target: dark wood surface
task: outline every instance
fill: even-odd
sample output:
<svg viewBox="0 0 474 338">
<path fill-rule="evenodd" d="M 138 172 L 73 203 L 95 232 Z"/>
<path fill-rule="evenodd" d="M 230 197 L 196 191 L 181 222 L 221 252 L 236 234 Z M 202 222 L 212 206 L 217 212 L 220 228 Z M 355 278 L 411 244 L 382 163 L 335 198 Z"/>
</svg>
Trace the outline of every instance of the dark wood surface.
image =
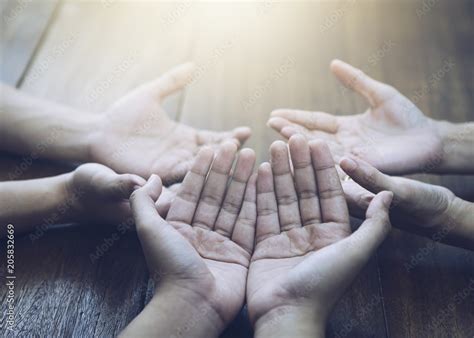
<svg viewBox="0 0 474 338">
<path fill-rule="evenodd" d="M 268 145 L 279 136 L 265 126 L 270 111 L 282 106 L 344 114 L 360 113 L 367 107 L 363 100 L 342 88 L 330 74 L 328 66 L 331 59 L 340 58 L 360 67 L 375 78 L 393 85 L 410 98 L 429 116 L 458 122 L 474 120 L 473 75 L 474 1 L 363 1 L 279 3 L 261 2 L 198 3 L 38 1 L 24 7 L 2 30 L 2 81 L 14 84 L 29 93 L 98 113 L 133 87 L 158 75 L 172 66 L 188 60 L 196 61 L 200 74 L 186 90 L 167 101 L 166 108 L 174 118 L 197 127 L 220 129 L 241 125 L 251 125 L 254 134 L 247 145 L 257 150 L 259 161 L 267 160 Z M 117 228 L 74 227 L 50 230 L 33 239 L 27 235 L 17 239 L 16 250 L 17 286 L 17 333 L 21 336 L 114 336 L 143 308 L 149 296 L 151 288 L 139 242 L 134 234 L 121 235 L 99 259 L 92 261 L 90 256 L 116 232 Z M 474 254 L 394 230 L 336 308 L 328 325 L 328 335 L 340 337 L 474 337 Z M 474 197 L 474 181 L 471 177 L 417 175 L 419 179 L 447 186 L 461 196 Z M 39 177 L 63 172 L 69 168 L 38 160 L 25 172 L 23 178 Z M 230 337 L 250 336 L 251 332 L 243 312 L 223 335 Z M 5 180 L 21 159 L 3 154 L 0 158 L 0 177 Z M 431 77 L 442 68 L 446 61 L 455 64 L 437 83 L 429 85 Z M 2 1 L 2 17 L 21 3 L 14 0 Z M 5 291 L 2 287 L 0 300 L 5 303 Z M 6 318 L 2 309 L 1 322 Z"/>
</svg>

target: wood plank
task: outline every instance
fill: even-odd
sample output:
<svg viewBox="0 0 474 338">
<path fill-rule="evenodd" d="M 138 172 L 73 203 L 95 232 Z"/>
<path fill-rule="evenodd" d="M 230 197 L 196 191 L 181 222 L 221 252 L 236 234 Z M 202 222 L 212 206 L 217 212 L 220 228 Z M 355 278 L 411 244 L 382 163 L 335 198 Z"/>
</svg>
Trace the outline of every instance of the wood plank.
<svg viewBox="0 0 474 338">
<path fill-rule="evenodd" d="M 5 83 L 16 86 L 22 77 L 49 23 L 59 0 L 24 1 L 9 0 L 3 0 L 1 10 L 0 48 L 1 52 L 0 63 L 0 80 Z"/>
<path fill-rule="evenodd" d="M 21 89 L 31 94 L 53 100 L 85 110 L 99 113 L 115 100 L 137 85 L 156 77 L 169 68 L 188 59 L 191 36 L 187 22 L 186 9 L 175 3 L 151 3 L 87 2 L 67 1 L 61 7 L 24 78 Z M 18 239 L 16 246 L 18 266 L 17 285 L 17 297 L 18 329 L 21 334 L 44 336 L 116 336 L 143 307 L 148 290 L 148 274 L 139 242 L 134 234 L 121 234 L 119 226 L 106 229 L 84 227 L 47 231 L 32 243 L 28 236 Z M 36 160 L 30 169 L 26 170 L 22 178 L 43 176 L 67 170 L 56 166 L 40 171 Z M 172 117 L 177 116 L 182 93 L 171 98 L 164 105 Z M 97 261 L 91 262 L 90 255 L 112 238 L 119 236 Z M 15 165 L 3 165 L 0 169 L 3 175 L 15 169 Z M 6 298 L 2 288 L 0 299 Z M 44 228 L 39 224 L 38 232 Z"/>
<path fill-rule="evenodd" d="M 417 106 L 429 116 L 459 122 L 473 120 L 472 79 L 472 48 L 466 48 L 473 39 L 472 28 L 473 12 L 465 9 L 470 6 L 468 1 L 457 1 L 454 7 L 446 2 L 439 2 L 425 14 L 418 16 L 416 11 L 422 7 L 420 2 L 401 6 L 390 4 L 379 5 L 381 12 L 390 14 L 379 16 L 378 26 L 383 24 L 385 36 L 397 42 L 397 47 L 383 59 L 383 80 L 390 81 L 410 98 L 418 98 Z M 387 321 L 391 335 L 398 337 L 468 337 L 474 332 L 474 305 L 472 288 L 474 284 L 474 253 L 434 243 L 429 240 L 395 231 L 383 247 L 380 256 L 381 278 L 386 304 Z M 445 185 L 461 196 L 469 196 L 474 190 L 473 177 L 417 175 L 416 178 L 435 184 Z M 431 81 L 433 74 L 440 74 L 441 81 Z M 441 71 L 448 62 L 453 63 L 454 67 L 446 67 L 447 71 Z M 420 96 L 421 87 L 428 93 Z"/>
<path fill-rule="evenodd" d="M 288 3 L 190 3 L 183 7 L 170 3 L 66 2 L 61 8 L 24 78 L 22 89 L 30 93 L 95 112 L 101 111 L 132 87 L 156 76 L 173 65 L 192 58 L 198 63 L 198 75 L 185 96 L 176 96 L 166 103 L 171 114 L 194 126 L 215 129 L 230 128 L 240 124 L 249 124 L 255 131 L 248 145 L 256 149 L 259 161 L 268 160 L 267 148 L 278 135 L 264 126 L 269 112 L 280 106 L 348 114 L 363 111 L 367 106 L 359 97 L 345 92 L 329 73 L 328 64 L 332 58 L 338 57 L 366 69 L 369 74 L 398 88 L 410 98 L 451 56 L 457 65 L 430 92 L 419 99 L 418 106 L 430 116 L 458 121 L 473 120 L 473 95 L 472 3 L 468 1 L 436 2 L 426 15 L 418 17 L 416 12 L 422 5 L 422 0 L 415 2 L 379 2 L 363 1 Z M 138 241 L 134 235 L 123 236 L 93 265 L 88 256 L 118 229 L 73 228 L 50 231 L 33 243 L 27 235 L 17 242 L 19 331 L 24 335 L 53 335 L 98 336 L 116 335 L 142 308 L 151 290 Z M 429 336 L 467 336 L 474 331 L 473 285 L 474 263 L 473 253 L 440 245 L 431 246 L 428 240 L 394 230 L 379 253 L 369 264 L 337 307 L 330 321 L 327 335 L 340 337 Z M 448 186 L 461 195 L 472 193 L 472 177 L 434 177 L 423 175 L 421 179 Z M 226 337 L 251 337 L 251 330 L 243 312 L 225 333 Z M 25 178 L 63 172 L 68 168 L 42 169 L 36 163 L 25 174 Z M 390 40 L 396 44 L 375 63 L 368 56 L 379 54 Z M 16 168 L 0 162 L 0 176 Z M 408 270 L 413 256 L 416 264 Z M 468 295 L 456 302 L 463 293 Z"/>
<path fill-rule="evenodd" d="M 348 28 L 342 21 L 334 24 L 329 18 L 341 9 L 348 14 L 354 10 L 354 15 L 368 10 L 374 18 L 374 5 L 363 3 L 362 8 L 356 10 L 350 3 L 304 3 L 231 4 L 202 6 L 196 17 L 195 30 L 199 32 L 195 38 L 194 58 L 204 71 L 197 81 L 189 88 L 184 103 L 181 121 L 204 128 L 225 129 L 240 125 L 251 125 L 254 134 L 247 145 L 257 150 L 258 162 L 268 160 L 268 147 L 278 136 L 265 125 L 271 110 L 281 107 L 353 112 L 354 104 L 350 101 L 342 102 L 334 94 L 339 88 L 335 80 L 330 78 L 328 66 L 332 58 L 345 56 L 347 41 L 344 37 Z M 373 259 L 335 310 L 328 328 L 328 336 L 383 337 L 386 332 L 383 315 L 383 299 L 380 295 L 376 260 Z M 251 331 L 242 313 L 235 324 L 223 335 L 231 337 L 251 337 Z M 373 37 L 370 43 L 366 41 L 365 48 L 377 48 Z"/>
</svg>

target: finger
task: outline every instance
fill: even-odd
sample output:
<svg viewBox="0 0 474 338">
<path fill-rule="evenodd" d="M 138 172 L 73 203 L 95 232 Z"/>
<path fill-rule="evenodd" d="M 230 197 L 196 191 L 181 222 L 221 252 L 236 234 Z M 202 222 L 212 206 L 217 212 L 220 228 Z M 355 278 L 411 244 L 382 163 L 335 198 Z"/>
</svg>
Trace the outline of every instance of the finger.
<svg viewBox="0 0 474 338">
<path fill-rule="evenodd" d="M 289 139 L 289 148 L 294 170 L 294 179 L 299 203 L 299 207 L 303 226 L 321 222 L 321 213 L 317 190 L 316 180 L 312 165 L 309 147 L 307 141 L 301 135 L 296 135 Z"/>
<path fill-rule="evenodd" d="M 246 188 L 244 200 L 232 234 L 232 240 L 246 250 L 250 254 L 252 254 L 254 245 L 255 230 L 257 214 L 256 205 L 256 185 L 257 175 L 253 174 L 249 179 Z"/>
<path fill-rule="evenodd" d="M 130 198 L 130 202 L 137 229 L 137 233 L 140 240 L 147 264 L 150 272 L 159 271 L 166 273 L 170 267 L 169 261 L 176 261 L 176 257 L 183 255 L 187 257 L 195 254 L 195 249 L 176 230 L 161 217 L 156 208 L 155 204 L 160 195 L 162 184 L 160 178 L 156 175 L 152 175 L 144 186 L 134 192 Z"/>
<path fill-rule="evenodd" d="M 318 194 L 320 202 L 322 221 L 326 223 L 329 222 L 343 223 L 349 225 L 349 216 L 346 202 L 338 174 L 330 151 L 326 143 L 319 141 L 310 141 L 309 145 L 311 153 L 312 162 L 318 188 Z"/>
<path fill-rule="evenodd" d="M 192 223 L 193 226 L 209 230 L 213 229 L 217 217 L 223 201 L 229 177 L 229 174 L 233 164 L 237 150 L 235 144 L 229 142 L 222 145 L 218 152 L 210 170 L 195 213 Z"/>
<path fill-rule="evenodd" d="M 163 187 L 162 192 L 156 203 L 156 207 L 160 215 L 165 219 L 167 215 L 170 207 L 176 195 L 176 191 L 174 191 L 168 188 Z M 176 184 L 177 187 L 180 184 Z"/>
<path fill-rule="evenodd" d="M 374 194 L 365 189 L 351 179 L 346 181 L 342 181 L 342 185 L 347 203 L 350 215 L 358 218 L 363 219 L 368 207 L 374 196 Z"/>
<path fill-rule="evenodd" d="M 155 220 L 162 224 L 164 221 L 158 213 L 155 204 L 155 202 L 161 194 L 162 186 L 160 178 L 156 175 L 151 175 L 151 176 L 144 186 L 134 191 L 130 198 L 130 203 L 137 229 L 137 231 L 144 230 L 154 225 Z"/>
<path fill-rule="evenodd" d="M 191 82 L 195 67 L 194 63 L 186 63 L 179 65 L 166 72 L 156 80 L 144 85 L 146 89 L 151 91 L 161 99 L 162 99 L 170 95 L 179 90 L 183 89 L 187 84 Z"/>
<path fill-rule="evenodd" d="M 287 145 L 281 141 L 276 141 L 270 146 L 271 161 L 276 197 L 278 205 L 278 212 L 280 223 L 281 231 L 287 231 L 292 229 L 302 227 L 301 218 L 299 210 L 298 199 L 291 170 Z"/>
<path fill-rule="evenodd" d="M 173 202 L 170 206 L 167 216 L 167 222 L 176 222 L 189 225 L 191 224 L 201 193 L 205 183 L 207 174 L 213 161 L 214 153 L 212 149 L 205 147 L 200 150 L 191 169 L 187 174 Z"/>
<path fill-rule="evenodd" d="M 374 193 L 377 193 L 384 190 L 388 190 L 393 192 L 397 195 L 405 195 L 403 192 L 401 187 L 395 183 L 391 177 L 382 173 L 366 162 L 360 159 L 353 157 L 345 157 L 341 159 L 340 164 L 341 168 L 356 182 L 366 189 Z"/>
<path fill-rule="evenodd" d="M 229 238 L 232 234 L 233 229 L 242 206 L 246 189 L 247 182 L 252 173 L 255 162 L 255 152 L 252 150 L 247 148 L 240 151 L 235 168 L 231 182 L 228 188 L 218 216 L 215 225 L 214 230 L 224 236 Z"/>
<path fill-rule="evenodd" d="M 238 127 L 230 131 L 224 132 L 217 132 L 205 130 L 199 131 L 198 134 L 197 140 L 198 145 L 219 145 L 225 142 L 234 142 L 239 148 L 251 135 L 251 129 L 247 127 Z"/>
<path fill-rule="evenodd" d="M 393 87 L 373 79 L 359 69 L 339 60 L 333 60 L 330 66 L 331 70 L 342 84 L 348 88 L 354 90 L 361 95 L 364 96 L 372 107 L 376 107 L 386 100 L 394 96 L 397 92 Z"/>
<path fill-rule="evenodd" d="M 298 265 L 296 273 L 302 274 L 305 271 L 319 271 L 325 278 L 319 281 L 319 288 L 323 288 L 326 295 L 331 299 L 337 300 L 344 292 L 353 280 L 366 264 L 377 248 L 385 238 L 389 232 L 391 227 L 388 214 L 391 201 L 393 195 L 389 192 L 384 192 L 377 195 L 371 203 L 367 212 L 367 218 L 357 231 L 350 236 L 331 245 L 325 247 L 319 250 L 317 255 L 310 256 Z"/>
<path fill-rule="evenodd" d="M 383 191 L 374 196 L 374 197 L 370 203 L 366 213 L 366 219 L 355 233 L 350 236 L 354 241 L 361 242 L 362 247 L 356 246 L 352 249 L 357 250 L 361 249 L 368 259 L 370 255 L 380 244 L 384 240 L 391 228 L 389 216 L 389 212 L 393 197 L 393 193 L 388 191 Z"/>
<path fill-rule="evenodd" d="M 272 118 L 270 120 L 274 118 L 282 118 L 305 127 L 306 128 L 312 130 L 319 130 L 324 131 L 330 133 L 336 133 L 338 128 L 337 117 L 327 113 L 321 112 L 312 112 L 299 110 L 285 109 L 278 109 L 271 113 Z"/>
<path fill-rule="evenodd" d="M 308 139 L 320 139 L 324 140 L 328 142 L 335 142 L 335 136 L 324 131 L 314 130 L 308 130 L 306 127 L 279 117 L 273 117 L 267 122 L 268 126 L 272 128 L 278 132 L 284 137 L 288 139 L 294 135 L 299 134 L 303 135 Z"/>
<path fill-rule="evenodd" d="M 273 235 L 280 234 L 280 230 L 278 214 L 278 208 L 274 188 L 274 184 L 271 166 L 266 162 L 261 164 L 258 170 L 257 185 L 257 216 L 256 237 L 256 241 L 259 242 Z"/>
<path fill-rule="evenodd" d="M 246 142 L 251 135 L 251 129 L 248 127 L 238 127 L 233 130 L 232 133 L 233 138 L 237 140 L 239 142 L 239 146 L 240 146 Z"/>
<path fill-rule="evenodd" d="M 100 193 L 105 197 L 113 200 L 128 199 L 133 192 L 133 191 L 142 186 L 146 183 L 145 179 L 139 176 L 132 174 L 126 174 L 118 175 L 114 172 L 110 172 L 107 176 L 108 176 L 107 182 L 106 182 Z"/>
</svg>

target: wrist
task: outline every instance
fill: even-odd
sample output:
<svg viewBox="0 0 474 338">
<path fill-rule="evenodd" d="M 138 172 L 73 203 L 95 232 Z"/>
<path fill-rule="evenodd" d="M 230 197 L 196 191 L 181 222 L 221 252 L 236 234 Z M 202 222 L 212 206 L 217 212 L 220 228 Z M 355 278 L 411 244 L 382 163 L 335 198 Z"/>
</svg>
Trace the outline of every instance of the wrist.
<svg viewBox="0 0 474 338">
<path fill-rule="evenodd" d="M 60 196 L 61 203 L 59 208 L 63 217 L 62 223 L 78 222 L 84 210 L 81 207 L 80 199 L 83 192 L 79 190 L 74 188 L 73 182 L 74 172 L 69 172 L 71 173 L 64 174 L 62 180 L 60 184 L 57 188 L 57 195 Z"/>
<path fill-rule="evenodd" d="M 445 121 L 436 121 L 436 129 L 441 141 L 441 149 L 438 158 L 439 165 L 436 166 L 433 171 L 440 174 L 455 173 L 472 173 L 474 166 L 471 159 L 473 154 L 472 144 L 474 141 L 473 133 L 474 129 L 474 123 L 468 123 L 458 124 Z"/>
<path fill-rule="evenodd" d="M 196 295 L 190 294 L 185 290 L 177 290 L 175 286 L 170 286 L 162 285 L 145 308 L 129 325 L 123 332 L 121 336 L 148 336 L 208 338 L 217 337 L 224 330 L 225 326 L 220 317 L 207 301 Z"/>
<path fill-rule="evenodd" d="M 94 149 L 100 141 L 99 134 L 103 128 L 104 122 L 104 118 L 103 114 L 86 114 L 83 118 L 82 125 L 84 126 L 83 130 L 81 158 L 79 161 L 83 163 L 90 162 L 101 163 L 94 156 Z"/>
<path fill-rule="evenodd" d="M 436 234 L 437 238 L 432 237 L 434 240 L 443 242 L 471 250 L 474 250 L 474 223 L 472 220 L 472 216 L 474 213 L 474 203 L 469 202 L 456 197 L 451 202 L 449 208 L 446 210 L 444 219 L 443 226 Z"/>
<path fill-rule="evenodd" d="M 254 325 L 255 333 L 255 337 L 324 337 L 325 335 L 326 316 L 317 314 L 314 308 L 307 306 L 283 306 L 275 308 L 258 318 Z"/>
</svg>

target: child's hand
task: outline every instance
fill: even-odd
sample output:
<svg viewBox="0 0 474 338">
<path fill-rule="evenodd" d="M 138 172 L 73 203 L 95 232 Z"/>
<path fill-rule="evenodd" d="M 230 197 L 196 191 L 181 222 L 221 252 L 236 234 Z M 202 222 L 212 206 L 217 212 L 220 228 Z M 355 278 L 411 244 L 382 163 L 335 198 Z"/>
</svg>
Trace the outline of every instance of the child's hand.
<svg viewBox="0 0 474 338">
<path fill-rule="evenodd" d="M 292 175 L 286 144 L 280 141 L 274 143 L 271 148 L 271 166 L 266 162 L 259 167 L 257 187 L 257 210 L 256 245 L 250 266 L 247 288 L 247 300 L 250 319 L 255 327 L 257 336 L 274 337 L 324 335 L 325 322 L 332 308 L 390 230 L 388 211 L 392 197 L 391 192 L 382 192 L 373 199 L 367 211 L 367 219 L 355 233 L 351 235 L 347 206 L 331 154 L 326 144 L 312 141 L 309 145 L 302 136 L 293 136 L 289 142 L 290 153 L 294 171 Z"/>
<path fill-rule="evenodd" d="M 94 163 L 88 163 L 78 167 L 74 172 L 70 173 L 65 185 L 65 207 L 70 209 L 70 221 L 74 221 L 103 222 L 113 224 L 117 224 L 132 216 L 128 200 L 133 191 L 145 184 L 145 180 L 139 176 L 132 174 L 118 174 L 108 167 Z M 156 203 L 157 209 L 162 216 L 165 217 L 180 185 L 176 184 L 167 188 L 163 188 L 163 191 Z"/>
<path fill-rule="evenodd" d="M 151 275 L 155 280 L 157 287 L 152 301 L 138 317 L 124 330 L 124 335 L 142 335 L 153 334 L 165 337 L 173 336 L 216 337 L 236 315 L 243 305 L 245 297 L 245 289 L 248 267 L 253 249 L 256 217 L 255 186 L 256 176 L 251 176 L 256 156 L 252 150 L 246 148 L 240 152 L 233 174 L 231 170 L 237 151 L 237 145 L 227 142 L 219 151 L 215 159 L 213 150 L 206 148 L 200 151 L 191 170 L 187 175 L 169 210 L 165 221 L 156 210 L 155 203 L 161 193 L 161 182 L 158 176 L 152 176 L 145 185 L 133 193 L 131 200 L 132 209 L 136 222 L 138 233 Z M 231 185 L 227 184 L 232 175 Z"/>
<path fill-rule="evenodd" d="M 131 217 L 131 212 L 128 199 L 134 190 L 146 183 L 145 180 L 137 175 L 129 174 L 118 174 L 108 167 L 94 163 L 89 163 L 80 166 L 72 173 L 66 183 L 66 200 L 67 206 L 70 206 L 72 215 L 71 219 L 74 221 L 103 222 L 112 224 L 121 222 L 127 217 Z"/>
</svg>

